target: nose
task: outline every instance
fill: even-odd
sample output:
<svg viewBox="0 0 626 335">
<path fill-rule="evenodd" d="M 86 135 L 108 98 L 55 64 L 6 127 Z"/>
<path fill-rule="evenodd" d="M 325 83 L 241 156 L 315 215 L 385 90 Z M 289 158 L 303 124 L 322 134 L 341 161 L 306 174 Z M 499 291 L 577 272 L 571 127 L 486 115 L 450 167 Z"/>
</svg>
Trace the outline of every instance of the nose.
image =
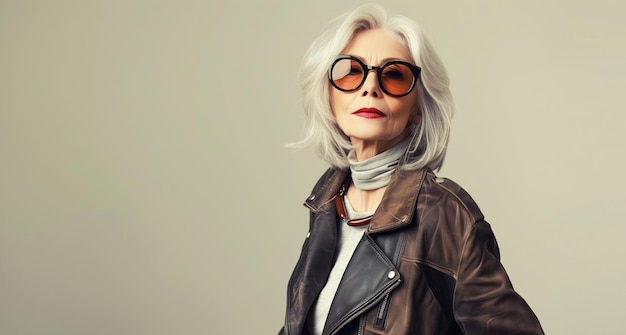
<svg viewBox="0 0 626 335">
<path fill-rule="evenodd" d="M 361 91 L 362 96 L 366 96 L 370 95 L 373 97 L 377 98 L 382 96 L 382 92 L 379 83 L 376 69 L 370 68 L 367 72 L 367 76 L 365 81 L 363 84 Z"/>
</svg>

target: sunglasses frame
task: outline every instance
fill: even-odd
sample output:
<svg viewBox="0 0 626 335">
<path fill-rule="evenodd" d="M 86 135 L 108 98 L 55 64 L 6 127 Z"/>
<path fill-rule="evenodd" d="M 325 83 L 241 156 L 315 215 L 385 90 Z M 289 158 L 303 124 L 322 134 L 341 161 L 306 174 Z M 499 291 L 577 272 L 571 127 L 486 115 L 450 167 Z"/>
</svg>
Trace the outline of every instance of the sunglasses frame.
<svg viewBox="0 0 626 335">
<path fill-rule="evenodd" d="M 390 61 L 380 66 L 375 66 L 367 65 L 362 61 L 354 56 L 346 55 L 339 55 L 332 63 L 328 71 L 328 78 L 332 86 L 341 91 L 346 92 L 352 92 L 360 89 L 365 82 L 371 70 L 375 70 L 377 75 L 378 85 L 385 94 L 395 97 L 402 97 L 407 95 L 412 92 L 419 78 L 421 71 L 420 67 L 405 61 L 395 60 Z M 386 67 L 394 64 L 400 64 L 405 65 L 410 69 L 413 74 L 413 80 L 409 89 L 405 93 L 399 94 L 393 94 L 386 90 L 382 81 L 382 70 Z M 362 67 L 364 75 L 360 83 L 353 89 L 343 89 L 336 84 L 332 78 L 332 71 L 338 62 L 345 59 L 355 60 Z"/>
</svg>

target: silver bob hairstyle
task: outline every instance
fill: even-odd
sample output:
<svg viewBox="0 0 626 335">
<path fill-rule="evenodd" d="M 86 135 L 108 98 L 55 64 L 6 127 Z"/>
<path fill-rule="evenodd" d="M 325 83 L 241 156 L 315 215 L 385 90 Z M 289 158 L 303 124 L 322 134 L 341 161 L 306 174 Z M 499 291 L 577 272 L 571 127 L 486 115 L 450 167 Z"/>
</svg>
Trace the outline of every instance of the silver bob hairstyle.
<svg viewBox="0 0 626 335">
<path fill-rule="evenodd" d="M 432 46 L 415 21 L 402 16 L 387 17 L 386 11 L 378 5 L 369 4 L 362 6 L 331 21 L 320 36 L 314 40 L 305 54 L 300 70 L 300 83 L 303 94 L 303 106 L 305 114 L 305 137 L 300 141 L 289 146 L 298 148 L 309 147 L 315 148 L 322 159 L 332 166 L 340 168 L 348 167 L 347 153 L 352 147 L 349 139 L 338 126 L 330 105 L 329 92 L 331 88 L 327 74 L 332 63 L 358 32 L 380 28 L 388 30 L 398 35 L 407 47 L 415 64 L 421 68 L 420 76 L 415 88 L 418 92 L 418 111 L 421 115 L 420 123 L 408 123 L 410 144 L 399 165 L 402 169 L 411 170 L 426 167 L 437 171 L 444 161 L 450 130 L 450 123 L 455 109 L 449 86 L 447 71 Z"/>
</svg>

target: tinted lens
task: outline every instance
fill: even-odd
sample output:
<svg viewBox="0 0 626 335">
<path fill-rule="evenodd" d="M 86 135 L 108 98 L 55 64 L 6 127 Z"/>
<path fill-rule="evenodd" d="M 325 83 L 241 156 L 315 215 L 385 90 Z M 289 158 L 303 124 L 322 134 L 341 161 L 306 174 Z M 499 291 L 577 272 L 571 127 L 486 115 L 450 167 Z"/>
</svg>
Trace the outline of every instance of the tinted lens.
<svg viewBox="0 0 626 335">
<path fill-rule="evenodd" d="M 414 84 L 415 78 L 412 70 L 407 64 L 401 63 L 387 63 L 381 70 L 380 77 L 383 88 L 389 93 L 393 95 L 403 95 L 411 90 L 411 89 Z"/>
<path fill-rule="evenodd" d="M 360 85 L 363 80 L 364 73 L 362 65 L 355 60 L 346 58 L 337 60 L 331 70 L 331 74 L 330 76 L 335 85 L 344 90 L 354 90 Z"/>
</svg>

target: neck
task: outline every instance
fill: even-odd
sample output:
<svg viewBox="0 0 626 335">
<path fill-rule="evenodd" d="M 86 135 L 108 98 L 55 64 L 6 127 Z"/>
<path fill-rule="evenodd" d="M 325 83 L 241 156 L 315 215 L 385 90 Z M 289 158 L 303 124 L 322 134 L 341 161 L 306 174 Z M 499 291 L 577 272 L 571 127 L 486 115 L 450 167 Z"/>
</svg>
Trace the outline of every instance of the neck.
<svg viewBox="0 0 626 335">
<path fill-rule="evenodd" d="M 410 140 L 406 139 L 401 142 L 378 154 L 366 160 L 359 160 L 357 157 L 357 150 L 353 149 L 348 154 L 348 159 L 351 171 L 352 181 L 357 188 L 363 190 L 374 190 L 386 186 L 395 170 L 401 158 L 406 151 Z"/>
<path fill-rule="evenodd" d="M 351 138 L 351 144 L 352 144 L 356 159 L 356 161 L 360 162 L 371 158 L 381 153 L 386 151 L 401 142 L 407 137 L 402 135 L 388 141 L 384 140 L 363 140 L 355 138 Z"/>
<path fill-rule="evenodd" d="M 347 196 L 352 207 L 356 212 L 372 212 L 377 208 L 381 201 L 383 196 L 386 189 L 386 186 L 373 190 L 363 190 L 359 189 L 353 184 L 351 184 L 347 192 Z"/>
</svg>

